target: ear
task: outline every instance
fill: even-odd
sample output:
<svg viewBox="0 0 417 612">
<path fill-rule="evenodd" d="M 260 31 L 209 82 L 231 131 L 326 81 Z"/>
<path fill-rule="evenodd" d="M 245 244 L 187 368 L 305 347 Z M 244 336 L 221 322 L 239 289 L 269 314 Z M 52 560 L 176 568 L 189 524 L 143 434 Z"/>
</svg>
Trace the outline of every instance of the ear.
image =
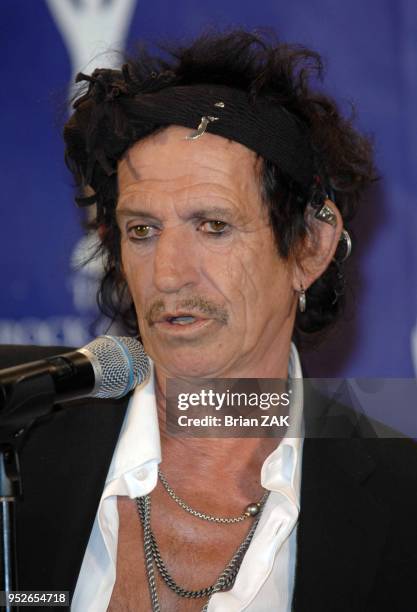
<svg viewBox="0 0 417 612">
<path fill-rule="evenodd" d="M 327 198 L 324 203 L 333 213 L 334 217 L 333 223 L 315 218 L 315 211 L 310 205 L 307 209 L 305 214 L 307 229 L 307 235 L 303 243 L 296 252 L 293 281 L 294 290 L 298 292 L 302 287 L 305 291 L 318 278 L 322 275 L 329 265 L 334 255 L 338 245 L 343 227 L 343 221 L 340 212 L 334 203 Z"/>
</svg>

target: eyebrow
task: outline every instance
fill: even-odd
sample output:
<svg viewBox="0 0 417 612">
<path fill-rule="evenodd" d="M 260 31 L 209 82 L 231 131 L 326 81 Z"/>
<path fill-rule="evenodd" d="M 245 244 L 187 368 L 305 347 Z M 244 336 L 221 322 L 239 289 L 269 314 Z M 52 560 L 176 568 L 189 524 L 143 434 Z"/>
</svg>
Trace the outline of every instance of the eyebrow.
<svg viewBox="0 0 417 612">
<path fill-rule="evenodd" d="M 208 207 L 200 208 L 194 211 L 190 215 L 190 219 L 196 219 L 207 218 L 212 219 L 216 217 L 223 217 L 230 218 L 232 215 L 232 211 L 227 208 L 216 206 Z"/>
<path fill-rule="evenodd" d="M 190 212 L 187 216 L 187 220 L 214 219 L 221 217 L 229 219 L 233 215 L 232 211 L 228 208 L 216 206 L 200 208 Z M 140 218 L 146 221 L 155 222 L 159 222 L 159 219 L 145 210 L 131 207 L 125 207 L 120 210 L 116 211 L 116 218 L 119 219 L 127 217 Z"/>
<path fill-rule="evenodd" d="M 122 218 L 129 217 L 136 218 L 134 217 L 139 217 L 142 219 L 149 221 L 158 221 L 158 218 L 152 215 L 147 211 L 136 208 L 127 207 L 120 210 L 116 210 L 116 219 L 118 220 Z"/>
</svg>

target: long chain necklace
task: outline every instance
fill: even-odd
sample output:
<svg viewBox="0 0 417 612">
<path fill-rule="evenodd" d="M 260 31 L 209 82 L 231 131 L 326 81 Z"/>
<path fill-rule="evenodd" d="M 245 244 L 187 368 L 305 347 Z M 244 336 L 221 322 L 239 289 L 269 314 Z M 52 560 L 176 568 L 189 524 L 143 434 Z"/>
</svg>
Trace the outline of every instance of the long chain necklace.
<svg viewBox="0 0 417 612">
<path fill-rule="evenodd" d="M 168 571 L 162 558 L 154 535 L 151 528 L 150 516 L 151 508 L 151 499 L 149 494 L 136 499 L 137 508 L 143 528 L 145 562 L 153 612 L 161 612 L 156 587 L 154 563 L 166 585 L 178 595 L 187 598 L 197 598 L 210 597 L 213 593 L 230 589 L 233 585 L 243 559 L 252 539 L 261 516 L 262 511 L 269 492 L 267 492 L 261 500 L 265 498 L 246 537 L 237 549 L 226 567 L 213 585 L 197 590 L 188 590 L 178 585 Z M 207 610 L 208 603 L 203 607 L 202 612 Z"/>
</svg>

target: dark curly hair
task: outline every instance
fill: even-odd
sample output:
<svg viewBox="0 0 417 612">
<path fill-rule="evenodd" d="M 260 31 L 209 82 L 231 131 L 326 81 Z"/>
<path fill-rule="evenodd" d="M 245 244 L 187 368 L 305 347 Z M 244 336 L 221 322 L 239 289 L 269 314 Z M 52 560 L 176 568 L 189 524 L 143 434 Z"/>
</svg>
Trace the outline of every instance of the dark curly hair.
<svg viewBox="0 0 417 612">
<path fill-rule="evenodd" d="M 247 92 L 251 99 L 262 97 L 284 108 L 306 126 L 318 162 L 320 175 L 326 190 L 336 203 L 346 226 L 352 218 L 364 190 L 374 178 L 371 142 L 352 127 L 352 120 L 343 118 L 334 100 L 313 88 L 310 82 L 312 77 L 322 78 L 322 61 L 318 54 L 301 46 L 285 44 L 263 35 L 234 30 L 229 32 L 204 34 L 186 46 L 164 46 L 165 56 L 152 56 L 143 48 L 119 70 L 98 69 L 90 76 L 78 74 L 78 81 L 88 81 L 88 88 L 79 94 L 74 103 L 75 111 L 65 126 L 66 162 L 73 173 L 80 191 L 77 201 L 80 205 L 97 204 L 97 215 L 92 227 L 99 230 L 101 241 L 100 250 L 105 254 L 105 269 L 98 295 L 100 310 L 114 320 L 121 319 L 131 333 L 138 332 L 133 304 L 120 270 L 120 235 L 115 216 L 118 195 L 117 164 L 127 149 L 140 139 L 164 127 L 151 121 L 137 129 L 137 110 L 133 101 L 139 93 L 152 93 L 168 87 L 201 84 L 225 85 Z M 307 236 L 308 228 L 305 212 L 311 198 L 300 184 L 269 160 L 263 160 L 261 175 L 261 191 L 268 210 L 279 254 L 287 259 Z M 307 311 L 297 313 L 295 329 L 304 332 L 316 332 L 331 324 L 344 305 L 344 276 L 338 253 L 324 273 L 307 290 Z M 93 191 L 93 195 L 86 195 L 85 187 Z"/>
</svg>

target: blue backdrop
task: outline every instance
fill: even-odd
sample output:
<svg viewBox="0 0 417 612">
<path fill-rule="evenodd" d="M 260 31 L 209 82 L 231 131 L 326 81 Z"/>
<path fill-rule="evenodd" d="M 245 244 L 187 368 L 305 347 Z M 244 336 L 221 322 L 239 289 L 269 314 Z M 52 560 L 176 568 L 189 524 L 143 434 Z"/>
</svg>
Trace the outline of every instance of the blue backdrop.
<svg viewBox="0 0 417 612">
<path fill-rule="evenodd" d="M 89 340 L 88 325 L 93 319 L 96 264 L 82 271 L 76 269 L 77 254 L 85 250 L 80 227 L 81 213 L 74 207 L 71 178 L 64 165 L 61 132 L 71 75 L 81 69 L 89 70 L 116 60 L 103 52 L 106 48 L 125 48 L 139 38 L 150 42 L 193 35 L 208 25 L 223 26 L 273 27 L 283 39 L 312 47 L 322 53 L 327 67 L 326 88 L 333 93 L 348 113 L 351 101 L 358 106 L 358 126 L 374 136 L 380 180 L 361 209 L 354 227 L 359 244 L 353 261 L 351 307 L 343 322 L 319 349 L 319 357 L 313 349 L 305 354 L 311 376 L 414 376 L 413 363 L 417 363 L 417 254 L 416 241 L 417 219 L 415 202 L 417 147 L 417 4 L 412 0 L 352 0 L 348 3 L 328 0 L 264 0 L 244 4 L 236 0 L 199 3 L 186 0 L 145 2 L 138 0 L 3 0 L 0 7 L 2 74 L 0 95 L 2 131 L 0 167 L 2 172 L 1 243 L 2 286 L 0 312 L 0 342 L 59 343 L 78 346 Z"/>
</svg>

